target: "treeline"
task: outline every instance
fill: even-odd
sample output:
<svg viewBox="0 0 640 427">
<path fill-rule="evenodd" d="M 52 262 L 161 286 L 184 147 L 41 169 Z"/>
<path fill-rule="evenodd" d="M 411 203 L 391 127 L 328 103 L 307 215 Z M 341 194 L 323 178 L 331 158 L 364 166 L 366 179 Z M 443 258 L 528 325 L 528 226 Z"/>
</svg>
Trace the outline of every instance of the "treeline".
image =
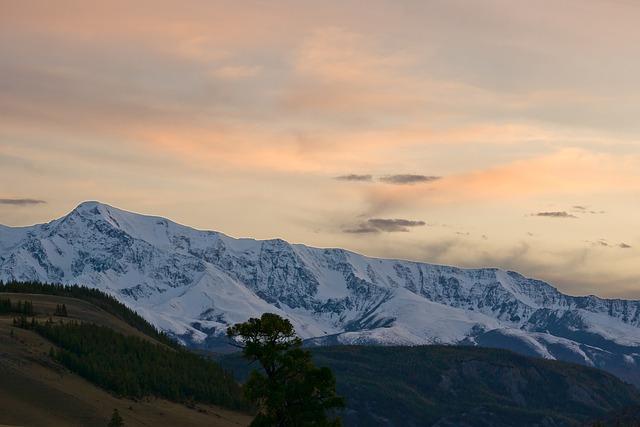
<svg viewBox="0 0 640 427">
<path fill-rule="evenodd" d="M 14 314 L 29 315 L 33 315 L 34 313 L 33 303 L 30 301 L 24 301 L 18 300 L 18 302 L 14 304 L 12 303 L 10 298 L 0 298 L 0 314 Z"/>
<path fill-rule="evenodd" d="M 9 281 L 6 283 L 0 282 L 0 292 L 41 294 L 75 298 L 87 301 L 97 306 L 133 327 L 143 333 L 172 348 L 177 349 L 182 348 L 179 344 L 163 332 L 159 331 L 152 325 L 139 315 L 117 300 L 113 297 L 97 289 L 84 286 L 73 285 L 51 284 L 36 282 L 31 282 Z M 34 313 L 23 313 L 29 315 Z"/>
<path fill-rule="evenodd" d="M 138 337 L 126 336 L 107 327 L 73 321 L 65 323 L 55 323 L 50 319 L 43 323 L 21 316 L 15 320 L 13 325 L 35 331 L 58 346 L 58 350 L 51 348 L 50 355 L 72 371 L 102 387 L 123 396 L 139 398 L 150 395 L 165 398 L 173 401 L 187 403 L 201 402 L 219 405 L 232 409 L 248 409 L 242 397 L 241 387 L 235 381 L 232 373 L 224 370 L 217 364 L 185 350 L 176 351 L 159 344 L 153 344 Z"/>
</svg>

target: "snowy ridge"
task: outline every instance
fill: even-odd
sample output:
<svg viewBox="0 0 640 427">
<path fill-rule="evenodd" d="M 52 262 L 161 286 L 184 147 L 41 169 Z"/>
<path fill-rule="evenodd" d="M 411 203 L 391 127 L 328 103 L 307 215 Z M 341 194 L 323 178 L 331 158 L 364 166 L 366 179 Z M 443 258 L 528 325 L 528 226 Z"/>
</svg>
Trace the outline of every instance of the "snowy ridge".
<svg viewBox="0 0 640 427">
<path fill-rule="evenodd" d="M 568 360 L 615 371 L 618 366 L 637 370 L 640 351 L 640 301 L 602 299 L 594 296 L 574 297 L 563 294 L 549 284 L 499 269 L 467 269 L 390 259 L 374 259 L 340 249 L 320 249 L 273 240 L 234 239 L 217 232 L 195 230 L 159 217 L 134 214 L 96 202 L 85 202 L 65 217 L 46 224 L 19 228 L 0 226 L 0 280 L 34 280 L 92 286 L 111 293 L 156 325 L 189 345 L 221 349 L 227 346 L 225 332 L 228 326 L 268 312 L 275 312 L 290 319 L 298 332 L 310 345 L 359 343 L 376 345 L 457 344 L 497 346 L 540 357 Z"/>
</svg>

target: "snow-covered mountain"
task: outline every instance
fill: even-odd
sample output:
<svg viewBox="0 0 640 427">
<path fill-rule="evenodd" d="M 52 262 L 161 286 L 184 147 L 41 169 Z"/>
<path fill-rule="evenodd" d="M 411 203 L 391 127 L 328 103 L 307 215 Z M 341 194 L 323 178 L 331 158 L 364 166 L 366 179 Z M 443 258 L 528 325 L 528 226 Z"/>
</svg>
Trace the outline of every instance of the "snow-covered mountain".
<svg viewBox="0 0 640 427">
<path fill-rule="evenodd" d="M 191 346 L 221 349 L 228 346 L 225 333 L 228 326 L 271 311 L 290 319 L 301 337 L 311 345 L 335 344 L 408 345 L 436 343 L 478 345 L 509 348 L 528 355 L 565 360 L 604 368 L 640 386 L 640 301 L 602 299 L 594 296 L 580 297 L 567 296 L 546 283 L 497 269 L 463 269 L 408 261 L 370 258 L 341 249 L 320 249 L 273 240 L 234 239 L 217 232 L 195 230 L 158 217 L 133 214 L 96 202 L 85 202 L 65 217 L 46 224 L 17 228 L 0 226 L 0 280 L 31 280 L 92 286 L 111 293 L 163 330 Z"/>
</svg>

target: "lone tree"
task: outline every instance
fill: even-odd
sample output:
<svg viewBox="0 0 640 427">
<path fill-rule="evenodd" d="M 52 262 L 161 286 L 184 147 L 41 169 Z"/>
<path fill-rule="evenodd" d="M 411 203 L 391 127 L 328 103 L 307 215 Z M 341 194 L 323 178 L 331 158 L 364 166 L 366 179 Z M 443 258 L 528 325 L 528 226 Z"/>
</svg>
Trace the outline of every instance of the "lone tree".
<svg viewBox="0 0 640 427">
<path fill-rule="evenodd" d="M 336 396 L 335 389 L 336 378 L 330 368 L 324 367 L 318 368 L 311 361 L 311 351 L 301 349 L 302 340 L 296 336 L 293 326 L 288 320 L 272 313 L 265 313 L 259 318 L 251 318 L 246 322 L 237 324 L 227 330 L 227 336 L 240 342 L 239 347 L 243 349 L 243 358 L 259 362 L 262 369 L 252 371 L 249 379 L 244 386 L 245 397 L 259 408 L 259 412 L 252 422 L 250 427 L 277 426 L 281 427 L 300 426 L 341 426 L 341 420 L 335 416 L 336 410 L 344 408 L 344 398 Z"/>
<path fill-rule="evenodd" d="M 123 427 L 124 425 L 124 421 L 122 417 L 120 415 L 117 409 L 114 409 L 112 416 L 110 420 L 107 425 L 109 426 L 107 427 Z"/>
</svg>

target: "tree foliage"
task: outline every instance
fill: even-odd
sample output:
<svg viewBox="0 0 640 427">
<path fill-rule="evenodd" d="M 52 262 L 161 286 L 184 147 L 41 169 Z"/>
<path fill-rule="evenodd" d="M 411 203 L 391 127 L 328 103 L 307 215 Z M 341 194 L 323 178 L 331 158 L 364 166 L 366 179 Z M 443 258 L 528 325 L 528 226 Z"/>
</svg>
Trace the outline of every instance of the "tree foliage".
<svg viewBox="0 0 640 427">
<path fill-rule="evenodd" d="M 231 409 L 249 409 L 242 397 L 242 392 L 231 373 L 222 369 L 218 364 L 185 350 L 174 350 L 163 345 L 153 343 L 135 336 L 126 336 L 106 326 L 100 326 L 89 323 L 79 323 L 74 320 L 64 323 L 57 323 L 49 319 L 42 323 L 32 318 L 30 321 L 23 315 L 14 320 L 14 326 L 33 330 L 56 345 L 58 349 L 50 348 L 49 355 L 74 372 L 102 387 L 123 396 L 137 398 L 148 396 L 155 396 L 186 403 L 199 402 L 219 405 Z"/>
<path fill-rule="evenodd" d="M 291 322 L 275 314 L 265 313 L 259 318 L 251 318 L 246 322 L 237 324 L 226 331 L 228 336 L 241 342 L 240 346 L 243 350 L 243 357 L 248 360 L 260 362 L 261 368 L 252 371 L 249 379 L 244 386 L 245 397 L 252 403 L 258 406 L 259 412 L 250 426 L 341 426 L 341 420 L 335 416 L 336 410 L 344 408 L 344 399 L 335 394 L 335 376 L 329 367 L 316 367 L 311 361 L 311 352 L 301 348 L 302 341 L 296 334 Z"/>
<path fill-rule="evenodd" d="M 67 309 L 65 304 L 63 303 L 62 305 L 58 304 L 56 306 L 54 313 L 55 316 L 64 317 L 68 317 L 68 314 Z"/>
<path fill-rule="evenodd" d="M 112 416 L 110 420 L 107 425 L 109 427 L 123 427 L 124 425 L 124 421 L 122 417 L 119 413 L 117 409 L 114 409 Z"/>
<path fill-rule="evenodd" d="M 35 314 L 33 304 L 31 301 L 24 301 L 18 300 L 17 304 L 12 304 L 10 298 L 0 298 L 0 314 L 5 314 L 12 313 L 26 315 L 31 315 Z"/>
</svg>

